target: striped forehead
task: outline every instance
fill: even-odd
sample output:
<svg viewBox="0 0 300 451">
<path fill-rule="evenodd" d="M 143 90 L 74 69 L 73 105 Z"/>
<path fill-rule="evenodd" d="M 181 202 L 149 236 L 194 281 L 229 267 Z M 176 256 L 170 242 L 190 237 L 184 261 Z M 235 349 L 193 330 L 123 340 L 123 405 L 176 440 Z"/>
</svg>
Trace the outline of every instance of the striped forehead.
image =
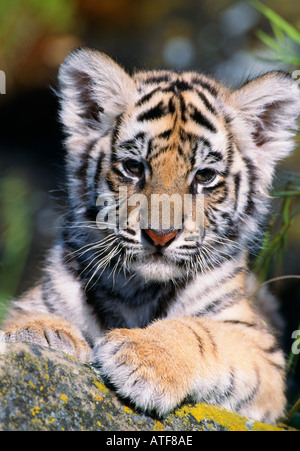
<svg viewBox="0 0 300 451">
<path fill-rule="evenodd" d="M 218 95 L 219 86 L 196 74 L 185 73 L 180 75 L 172 72 L 150 72 L 137 76 L 139 97 L 135 104 L 124 118 L 124 122 L 119 131 L 119 141 L 125 149 L 133 155 L 140 156 L 148 161 L 156 157 L 161 151 L 176 154 L 182 158 L 196 162 L 204 156 L 207 160 L 209 150 L 212 162 L 214 158 L 219 161 L 226 157 L 226 151 L 228 147 L 228 134 L 224 117 L 221 110 Z"/>
</svg>

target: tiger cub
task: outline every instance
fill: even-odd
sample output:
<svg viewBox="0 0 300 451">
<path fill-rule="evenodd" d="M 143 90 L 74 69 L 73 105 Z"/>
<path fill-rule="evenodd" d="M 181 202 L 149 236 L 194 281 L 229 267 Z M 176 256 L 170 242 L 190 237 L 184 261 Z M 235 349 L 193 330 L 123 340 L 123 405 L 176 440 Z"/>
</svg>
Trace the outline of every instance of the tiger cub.
<svg viewBox="0 0 300 451">
<path fill-rule="evenodd" d="M 288 74 L 276 70 L 248 82 L 238 90 L 228 89 L 218 82 L 197 72 L 161 71 L 140 72 L 130 76 L 105 54 L 87 49 L 75 50 L 66 60 L 59 71 L 60 117 L 66 131 L 68 203 L 62 219 L 62 232 L 49 254 L 41 283 L 21 299 L 16 300 L 5 324 L 5 340 L 9 342 L 31 342 L 65 352 L 84 361 L 92 361 L 101 367 L 103 374 L 121 396 L 129 398 L 138 409 L 164 416 L 185 400 L 219 405 L 255 420 L 273 423 L 283 414 L 285 403 L 285 360 L 274 334 L 273 323 L 278 322 L 276 307 L 270 294 L 266 293 L 254 301 L 255 280 L 248 270 L 248 260 L 261 241 L 269 202 L 268 193 L 277 161 L 289 155 L 294 146 L 292 139 L 300 109 L 299 88 Z M 201 213 L 197 220 L 197 204 Z"/>
</svg>

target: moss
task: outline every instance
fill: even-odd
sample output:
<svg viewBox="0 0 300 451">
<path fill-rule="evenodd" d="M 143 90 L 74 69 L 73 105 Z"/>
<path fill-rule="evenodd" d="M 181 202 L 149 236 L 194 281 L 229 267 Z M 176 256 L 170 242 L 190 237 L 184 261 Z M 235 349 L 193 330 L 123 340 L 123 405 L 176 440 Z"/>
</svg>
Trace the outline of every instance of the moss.
<svg viewBox="0 0 300 451">
<path fill-rule="evenodd" d="M 196 406 L 186 405 L 182 407 L 165 419 L 156 419 L 136 412 L 129 406 L 120 401 L 114 393 L 106 387 L 100 377 L 92 366 L 83 364 L 77 360 L 47 348 L 43 348 L 36 345 L 18 344 L 6 344 L 6 354 L 0 355 L 0 430 L 7 430 L 11 431 L 24 430 L 28 431 L 45 430 L 50 431 L 63 430 L 67 431 L 76 430 L 90 431 L 94 430 L 105 431 L 167 431 L 222 430 L 231 431 L 282 430 L 283 428 L 275 427 L 251 421 L 234 413 L 217 407 L 200 404 Z"/>
</svg>

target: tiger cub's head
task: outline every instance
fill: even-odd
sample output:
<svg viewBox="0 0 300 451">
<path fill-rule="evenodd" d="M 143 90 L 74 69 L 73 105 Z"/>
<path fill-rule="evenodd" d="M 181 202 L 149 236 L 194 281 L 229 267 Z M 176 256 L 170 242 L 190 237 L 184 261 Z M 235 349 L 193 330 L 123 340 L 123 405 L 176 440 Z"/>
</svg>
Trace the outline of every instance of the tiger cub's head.
<svg viewBox="0 0 300 451">
<path fill-rule="evenodd" d="M 293 148 L 292 136 L 300 110 L 300 98 L 298 86 L 287 73 L 274 71 L 248 82 L 238 90 L 230 90 L 217 81 L 195 72 L 161 71 L 140 72 L 131 76 L 107 56 L 97 51 L 82 49 L 72 53 L 62 66 L 59 74 L 61 107 L 61 118 L 67 133 L 67 153 L 69 195 L 73 221 L 79 225 L 86 224 L 86 232 L 81 231 L 80 240 L 84 235 L 94 248 L 99 271 L 111 261 L 115 267 L 125 265 L 129 271 L 138 273 L 148 280 L 164 280 L 176 279 L 220 265 L 228 259 L 239 259 L 257 241 L 267 208 L 267 194 L 271 184 L 276 162 L 290 153 Z"/>
</svg>

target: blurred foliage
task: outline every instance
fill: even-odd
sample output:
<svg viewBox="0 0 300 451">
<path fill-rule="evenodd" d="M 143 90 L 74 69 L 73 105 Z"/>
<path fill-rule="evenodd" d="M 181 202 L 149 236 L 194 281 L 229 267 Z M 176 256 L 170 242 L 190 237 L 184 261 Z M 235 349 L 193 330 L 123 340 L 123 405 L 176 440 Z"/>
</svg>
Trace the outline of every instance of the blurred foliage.
<svg viewBox="0 0 300 451">
<path fill-rule="evenodd" d="M 268 228 L 266 232 L 261 250 L 255 262 L 255 271 L 260 281 L 264 282 L 271 273 L 282 273 L 284 255 L 287 245 L 288 238 L 290 230 L 295 221 L 300 214 L 300 176 L 292 173 L 287 173 L 286 176 L 287 179 L 282 187 L 279 187 L 271 193 L 272 197 L 279 199 L 279 204 L 275 212 L 272 216 Z"/>
<path fill-rule="evenodd" d="M 233 79 L 235 73 L 243 72 L 243 68 L 238 65 L 233 70 L 231 60 L 242 49 L 249 50 L 254 44 L 253 27 L 259 19 L 258 14 L 246 0 L 150 0 L 12 0 L 0 0 L 0 68 L 7 73 L 8 92 L 20 87 L 26 87 L 44 83 L 55 78 L 58 67 L 68 53 L 76 47 L 83 45 L 93 46 L 109 53 L 130 66 L 145 65 L 152 67 L 159 65 L 180 66 L 180 60 L 185 50 L 190 51 L 191 57 L 186 59 L 194 69 L 200 66 L 209 71 L 219 66 L 224 81 L 225 70 L 221 63 L 227 62 L 232 69 L 226 80 Z M 292 20 L 300 15 L 300 5 L 298 0 L 287 0 L 283 3 L 278 0 L 269 0 L 265 4 L 274 4 L 280 13 L 285 12 L 287 17 Z M 166 52 L 170 51 L 169 44 L 176 55 L 170 63 L 166 57 Z M 183 39 L 184 50 L 180 52 L 176 38 Z M 281 29 L 277 26 L 276 33 Z"/>
<path fill-rule="evenodd" d="M 256 261 L 256 271 L 261 281 L 265 281 L 271 273 L 283 274 L 283 267 L 284 255 L 287 245 L 290 228 L 300 214 L 300 176 L 288 172 L 284 186 L 274 191 L 273 196 L 280 199 L 281 207 L 278 214 L 272 216 L 269 227 L 266 233 L 262 249 Z M 251 4 L 261 12 L 270 22 L 275 37 L 271 37 L 262 30 L 257 30 L 257 36 L 265 45 L 268 50 L 269 60 L 275 62 L 283 62 L 289 64 L 291 71 L 300 64 L 300 32 L 289 23 L 272 10 L 257 0 L 251 0 Z M 299 393 L 286 416 L 285 420 L 290 424 L 300 429 L 300 395 Z M 291 351 L 287 363 L 287 375 L 292 379 L 299 360 L 299 356 Z M 295 80 L 299 74 L 299 70 L 293 73 Z M 298 328 L 300 331 L 300 322 Z"/>
<path fill-rule="evenodd" d="M 59 64 L 65 55 L 65 50 L 68 50 L 68 43 L 72 48 L 73 42 L 69 43 L 68 38 L 65 46 L 63 40 L 57 43 L 56 52 L 53 53 L 53 44 L 55 44 L 55 36 L 59 36 L 62 33 L 68 33 L 73 23 L 76 3 L 72 0 L 48 0 L 44 1 L 34 0 L 1 0 L 0 5 L 0 68 L 6 71 L 8 83 L 12 84 L 16 82 L 26 85 L 30 83 L 34 80 L 40 81 L 45 78 L 45 73 L 50 67 L 54 56 L 54 65 Z M 63 55 L 59 55 L 62 51 Z"/>
<path fill-rule="evenodd" d="M 259 1 L 253 0 L 249 2 L 262 13 L 270 22 L 275 37 L 270 36 L 262 30 L 258 30 L 257 33 L 258 38 L 264 43 L 269 50 L 271 62 L 283 62 L 297 67 L 300 63 L 300 31 L 293 26 L 272 10 Z"/>
<path fill-rule="evenodd" d="M 0 7 L 1 26 L 0 29 L 0 39 L 12 40 L 17 38 L 11 35 L 12 27 L 17 27 L 26 22 L 32 18 L 45 28 L 49 28 L 55 31 L 62 31 L 71 24 L 74 12 L 74 2 L 70 0 L 54 0 L 42 2 L 38 0 L 2 0 Z"/>
<path fill-rule="evenodd" d="M 10 174 L 0 180 L 0 322 L 2 320 L 11 299 L 15 294 L 25 266 L 32 238 L 33 219 L 29 199 L 29 191 L 27 183 L 22 176 L 15 174 Z"/>
</svg>

